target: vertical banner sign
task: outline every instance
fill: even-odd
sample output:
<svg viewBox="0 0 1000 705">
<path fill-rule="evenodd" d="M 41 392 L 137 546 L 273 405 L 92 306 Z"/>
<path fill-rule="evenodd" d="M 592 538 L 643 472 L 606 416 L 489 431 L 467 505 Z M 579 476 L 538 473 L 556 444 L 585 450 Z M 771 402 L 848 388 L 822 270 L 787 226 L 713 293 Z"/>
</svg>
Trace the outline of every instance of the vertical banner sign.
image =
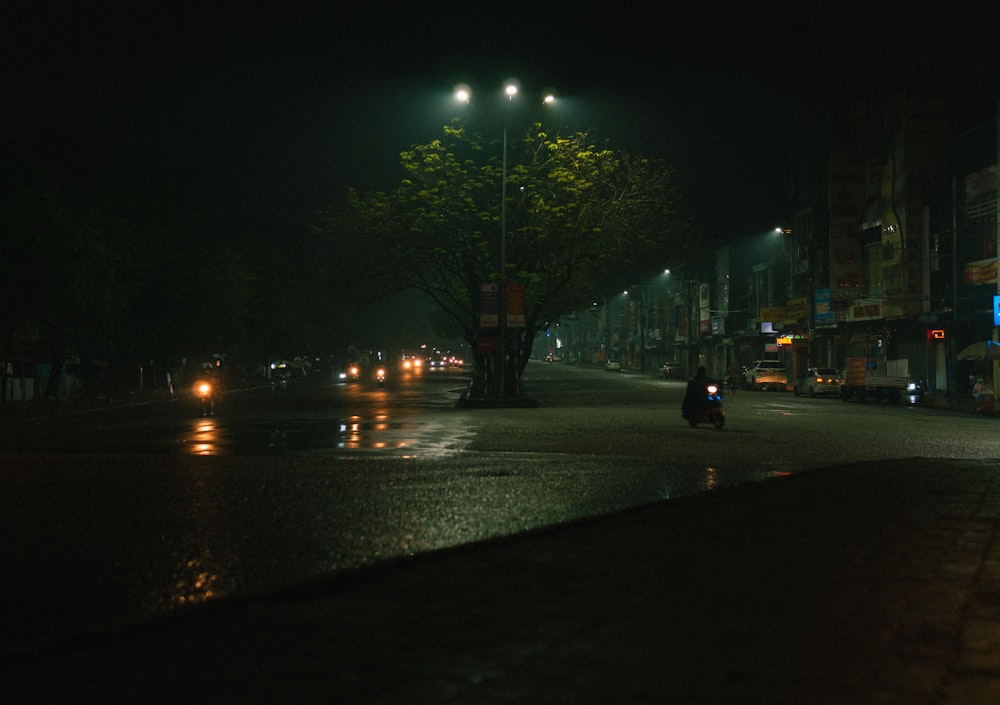
<svg viewBox="0 0 1000 705">
<path fill-rule="evenodd" d="M 1000 295 L 993 295 L 993 322 L 994 326 L 1000 326 Z"/>
<path fill-rule="evenodd" d="M 710 300 L 709 296 L 710 290 L 709 284 L 703 282 L 699 287 L 698 298 L 699 296 L 699 334 L 706 335 L 711 334 L 711 321 Z"/>
<path fill-rule="evenodd" d="M 495 328 L 499 327 L 499 309 L 498 284 L 494 283 L 481 284 L 480 305 L 480 328 Z"/>
<path fill-rule="evenodd" d="M 508 282 L 506 296 L 506 328 L 523 328 L 525 325 L 525 285 L 521 283 Z"/>
<path fill-rule="evenodd" d="M 818 326 L 835 324 L 836 320 L 831 301 L 831 290 L 828 288 L 815 289 L 814 296 L 814 322 Z"/>
</svg>

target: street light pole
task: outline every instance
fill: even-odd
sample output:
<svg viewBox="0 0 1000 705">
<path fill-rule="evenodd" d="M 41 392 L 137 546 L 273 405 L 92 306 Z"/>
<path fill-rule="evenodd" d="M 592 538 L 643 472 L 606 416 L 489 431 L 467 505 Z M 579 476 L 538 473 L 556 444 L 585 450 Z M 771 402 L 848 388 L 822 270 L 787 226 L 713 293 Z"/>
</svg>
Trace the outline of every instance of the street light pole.
<svg viewBox="0 0 1000 705">
<path fill-rule="evenodd" d="M 502 178 L 501 211 L 500 283 L 499 302 L 499 330 L 500 334 L 499 347 L 499 365 L 497 373 L 498 388 L 497 397 L 501 399 L 505 397 L 506 371 L 506 326 L 507 304 L 506 249 L 506 211 L 507 189 L 507 126 L 505 118 L 503 129 Z M 508 96 L 511 100 L 514 94 L 509 91 L 512 87 L 508 87 Z"/>
<path fill-rule="evenodd" d="M 507 189 L 507 151 L 508 136 L 507 117 L 505 113 L 503 123 L 501 215 L 499 318 L 499 331 L 500 335 L 499 348 L 498 386 L 497 397 L 501 399 L 506 396 L 506 366 L 507 293 L 506 248 L 507 222 L 506 217 Z M 517 83 L 509 80 L 503 88 L 509 102 L 512 102 L 518 91 Z"/>
<path fill-rule="evenodd" d="M 693 360 L 694 352 L 694 323 L 696 307 L 695 308 L 694 293 L 695 280 L 691 279 L 690 274 L 687 283 L 687 291 L 688 299 L 687 304 L 688 308 L 687 323 L 687 339 L 688 353 L 687 357 L 688 377 L 694 377 L 696 367 Z"/>
<path fill-rule="evenodd" d="M 498 399 L 506 396 L 507 362 L 507 345 L 506 341 L 508 304 L 507 297 L 507 259 L 506 250 L 507 220 L 506 209 L 507 205 L 508 139 L 508 116 L 505 112 L 503 119 L 501 210 L 500 259 L 498 311 L 499 315 L 498 328 L 500 340 L 497 348 L 499 359 L 496 377 L 497 390 L 496 395 Z M 508 103 L 512 102 L 518 91 L 518 81 L 511 79 L 504 84 L 504 90 Z M 469 88 L 463 84 L 456 88 L 454 96 L 460 103 L 468 103 L 471 97 Z M 548 93 L 542 99 L 543 105 L 553 105 L 556 101 L 555 95 Z"/>
</svg>

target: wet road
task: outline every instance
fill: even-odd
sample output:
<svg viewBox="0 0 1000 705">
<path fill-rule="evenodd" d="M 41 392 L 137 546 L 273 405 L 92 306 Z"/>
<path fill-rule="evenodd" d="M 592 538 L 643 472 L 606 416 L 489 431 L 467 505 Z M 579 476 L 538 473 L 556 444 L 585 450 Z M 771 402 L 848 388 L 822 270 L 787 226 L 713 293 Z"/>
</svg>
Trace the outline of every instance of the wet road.
<svg viewBox="0 0 1000 705">
<path fill-rule="evenodd" d="M 235 593 L 263 592 L 335 571 L 422 551 L 448 547 L 779 474 L 876 458 L 996 458 L 1000 451 L 996 420 L 907 406 L 866 405 L 772 393 L 741 392 L 726 398 L 727 428 L 688 428 L 678 413 L 683 384 L 632 375 L 540 364 L 531 366 L 526 389 L 544 403 L 539 409 L 459 409 L 455 404 L 465 382 L 460 375 L 393 380 L 389 386 L 308 384 L 228 394 L 215 418 L 201 419 L 182 401 L 50 421 L 0 425 L 0 439 L 10 452 L 0 455 L 0 524 L 8 550 L 1 569 L 4 604 L 2 651 L 7 652 Z"/>
</svg>

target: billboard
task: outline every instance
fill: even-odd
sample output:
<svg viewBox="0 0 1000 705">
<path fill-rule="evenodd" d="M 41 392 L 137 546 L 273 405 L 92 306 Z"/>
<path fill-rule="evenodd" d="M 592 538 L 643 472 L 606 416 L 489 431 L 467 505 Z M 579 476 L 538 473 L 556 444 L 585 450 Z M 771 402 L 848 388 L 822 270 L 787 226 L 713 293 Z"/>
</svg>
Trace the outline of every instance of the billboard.
<svg viewBox="0 0 1000 705">
<path fill-rule="evenodd" d="M 499 327 L 499 287 L 497 283 L 481 284 L 480 301 L 480 328 L 495 328 Z"/>
<path fill-rule="evenodd" d="M 814 322 L 816 326 L 835 325 L 836 319 L 831 302 L 831 290 L 828 288 L 815 289 L 814 298 Z"/>
</svg>

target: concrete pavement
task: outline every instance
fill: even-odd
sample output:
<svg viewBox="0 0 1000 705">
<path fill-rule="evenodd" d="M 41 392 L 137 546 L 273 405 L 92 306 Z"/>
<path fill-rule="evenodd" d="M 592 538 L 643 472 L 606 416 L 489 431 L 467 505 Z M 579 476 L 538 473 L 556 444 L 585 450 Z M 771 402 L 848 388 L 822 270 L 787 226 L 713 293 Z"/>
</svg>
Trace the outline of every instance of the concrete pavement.
<svg viewBox="0 0 1000 705">
<path fill-rule="evenodd" d="M 1000 703 L 1000 463 L 910 459 L 825 469 L 661 503 L 529 534 L 412 558 L 318 581 L 282 594 L 216 602 L 153 623 L 84 637 L 39 653 L 29 653 L 0 663 L 0 682 L 8 702 L 170 702 L 197 697 L 223 703 L 752 703 L 956 705 Z"/>
</svg>

